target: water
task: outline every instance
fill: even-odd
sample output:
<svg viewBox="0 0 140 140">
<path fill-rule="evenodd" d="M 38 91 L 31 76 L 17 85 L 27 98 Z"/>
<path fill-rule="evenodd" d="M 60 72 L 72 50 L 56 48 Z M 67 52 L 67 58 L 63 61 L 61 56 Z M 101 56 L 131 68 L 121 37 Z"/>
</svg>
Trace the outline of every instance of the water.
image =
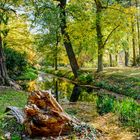
<svg viewBox="0 0 140 140">
<path fill-rule="evenodd" d="M 80 87 L 79 85 L 71 83 L 65 80 L 60 79 L 54 76 L 47 74 L 40 74 L 38 79 L 37 81 L 38 89 L 43 90 L 50 90 L 53 95 L 54 95 L 58 102 L 59 102 L 59 100 L 67 102 L 71 101 L 70 102 L 84 101 L 91 102 L 95 101 L 96 97 L 97 99 L 97 94 L 93 89 Z"/>
</svg>

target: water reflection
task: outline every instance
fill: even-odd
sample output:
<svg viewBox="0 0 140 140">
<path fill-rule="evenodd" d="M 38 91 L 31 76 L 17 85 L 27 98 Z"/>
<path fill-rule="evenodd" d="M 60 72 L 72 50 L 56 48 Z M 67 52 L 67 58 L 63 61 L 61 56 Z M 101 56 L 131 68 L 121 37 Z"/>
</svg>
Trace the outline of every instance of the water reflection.
<svg viewBox="0 0 140 140">
<path fill-rule="evenodd" d="M 94 93 L 92 89 L 80 87 L 79 85 L 70 83 L 70 82 L 59 79 L 53 76 L 47 75 L 46 75 L 43 81 L 40 81 L 36 84 L 38 84 L 40 90 L 51 90 L 51 92 L 55 97 L 57 101 L 61 100 L 69 102 L 70 100 L 70 102 L 85 101 L 91 101 L 93 102 L 96 98 L 95 91 Z"/>
<path fill-rule="evenodd" d="M 55 84 L 55 97 L 58 102 L 59 102 L 58 89 L 58 81 L 56 79 Z"/>
<path fill-rule="evenodd" d="M 70 97 L 70 102 L 77 102 L 81 93 L 82 90 L 81 87 L 76 84 L 75 83 L 75 87 L 74 85 L 72 93 Z"/>
</svg>

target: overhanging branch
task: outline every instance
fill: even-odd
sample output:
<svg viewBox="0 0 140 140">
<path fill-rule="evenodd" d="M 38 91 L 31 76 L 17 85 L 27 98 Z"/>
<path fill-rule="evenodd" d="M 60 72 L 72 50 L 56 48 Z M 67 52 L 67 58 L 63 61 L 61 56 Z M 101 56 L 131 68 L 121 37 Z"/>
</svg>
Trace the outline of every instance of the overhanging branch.
<svg viewBox="0 0 140 140">
<path fill-rule="evenodd" d="M 104 42 L 103 47 L 105 46 L 108 40 L 112 34 L 120 25 L 117 25 L 109 34 Z"/>
</svg>

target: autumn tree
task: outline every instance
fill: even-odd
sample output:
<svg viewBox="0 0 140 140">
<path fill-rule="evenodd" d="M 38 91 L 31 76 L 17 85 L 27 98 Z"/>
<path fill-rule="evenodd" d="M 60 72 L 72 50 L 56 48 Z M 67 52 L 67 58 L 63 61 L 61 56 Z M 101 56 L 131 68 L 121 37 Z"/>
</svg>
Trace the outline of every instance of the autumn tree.
<svg viewBox="0 0 140 140">
<path fill-rule="evenodd" d="M 75 55 L 71 42 L 70 37 L 67 31 L 66 32 L 67 26 L 67 19 L 66 8 L 67 4 L 66 0 L 62 0 L 55 2 L 57 1 L 42 1 L 44 0 L 33 3 L 34 16 L 36 21 L 35 21 L 42 29 L 42 27 L 44 28 L 45 27 L 48 32 L 52 33 L 48 24 L 52 19 L 54 15 L 55 19 L 54 18 L 52 23 L 51 21 L 52 26 L 54 27 L 53 32 L 54 33 L 56 34 L 55 41 L 56 47 L 58 44 L 59 29 L 60 29 L 63 41 L 63 43 L 65 47 L 70 64 L 75 77 L 75 78 L 78 77 L 78 72 L 79 68 Z M 50 14 L 47 16 L 46 15 L 46 14 L 45 15 L 46 11 Z M 49 15 L 53 15 L 52 17 L 50 16 Z M 56 22 L 57 24 L 57 25 L 55 24 Z M 46 34 L 48 34 L 47 31 Z M 57 63 L 56 61 L 55 63 Z M 41 15 L 43 16 L 40 16 Z M 41 22 L 38 22 L 39 21 Z M 57 50 L 57 47 L 56 48 Z"/>
<path fill-rule="evenodd" d="M 6 67 L 5 62 L 5 58 L 3 48 L 4 44 L 3 39 L 6 35 L 7 36 L 9 30 L 4 27 L 8 24 L 9 17 L 9 13 L 12 12 L 13 12 L 15 11 L 8 6 L 10 5 L 5 4 L 7 3 L 1 2 L 0 5 L 0 20 L 1 18 L 0 23 L 0 85 L 9 85 L 9 76 L 8 76 Z"/>
</svg>

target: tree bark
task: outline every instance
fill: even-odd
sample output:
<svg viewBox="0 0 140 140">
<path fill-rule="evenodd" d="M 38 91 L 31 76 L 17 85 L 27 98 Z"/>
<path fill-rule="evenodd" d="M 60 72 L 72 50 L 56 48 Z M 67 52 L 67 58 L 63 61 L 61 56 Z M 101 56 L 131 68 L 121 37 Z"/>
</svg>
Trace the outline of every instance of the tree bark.
<svg viewBox="0 0 140 140">
<path fill-rule="evenodd" d="M 125 66 L 128 66 L 129 56 L 129 54 L 126 50 L 125 52 Z"/>
<path fill-rule="evenodd" d="M 59 44 L 58 34 L 56 38 L 57 39 L 56 42 L 54 56 L 54 66 L 55 70 L 58 70 L 58 42 Z"/>
<path fill-rule="evenodd" d="M 5 59 L 2 45 L 2 38 L 0 34 L 0 85 L 9 85 L 9 78 L 7 72 L 6 66 L 5 63 Z"/>
<path fill-rule="evenodd" d="M 115 56 L 115 60 L 116 62 L 115 66 L 118 66 L 118 52 Z"/>
<path fill-rule="evenodd" d="M 138 37 L 138 43 L 139 53 L 139 57 L 140 55 L 140 31 L 139 27 L 140 29 L 139 18 L 139 13 L 136 14 L 138 14 L 137 17 L 137 25 Z M 137 9 L 138 7 L 138 0 L 135 0 L 136 4 Z"/>
<path fill-rule="evenodd" d="M 56 78 L 55 85 L 55 96 L 58 103 L 59 101 L 58 88 L 58 82 Z"/>
<path fill-rule="evenodd" d="M 135 44 L 136 46 L 135 41 L 135 37 L 134 33 L 135 35 L 134 22 L 132 20 L 132 40 L 133 54 L 133 64 L 131 65 L 136 66 L 136 51 Z"/>
<path fill-rule="evenodd" d="M 110 62 L 110 67 L 113 67 L 112 56 L 113 55 L 109 54 Z"/>
<path fill-rule="evenodd" d="M 101 29 L 101 22 L 100 24 L 101 20 L 100 22 L 101 18 L 100 20 L 101 16 L 102 8 L 101 3 L 97 0 L 95 0 L 96 6 L 96 27 L 97 37 L 98 51 L 98 65 L 97 72 L 103 71 L 103 51 L 104 47 L 102 37 L 103 37 Z"/>
<path fill-rule="evenodd" d="M 60 24 L 61 28 L 61 31 L 63 38 L 64 45 L 69 59 L 71 67 L 75 77 L 76 79 L 78 76 L 78 72 L 79 68 L 75 55 L 74 51 L 72 47 L 71 40 L 70 42 L 70 37 L 66 30 L 67 27 L 66 22 L 66 12 L 65 10 L 66 6 L 66 2 L 68 1 L 64 0 L 59 0 L 60 2 L 59 6 L 61 11 L 60 17 L 61 19 L 61 26 Z"/>
</svg>

